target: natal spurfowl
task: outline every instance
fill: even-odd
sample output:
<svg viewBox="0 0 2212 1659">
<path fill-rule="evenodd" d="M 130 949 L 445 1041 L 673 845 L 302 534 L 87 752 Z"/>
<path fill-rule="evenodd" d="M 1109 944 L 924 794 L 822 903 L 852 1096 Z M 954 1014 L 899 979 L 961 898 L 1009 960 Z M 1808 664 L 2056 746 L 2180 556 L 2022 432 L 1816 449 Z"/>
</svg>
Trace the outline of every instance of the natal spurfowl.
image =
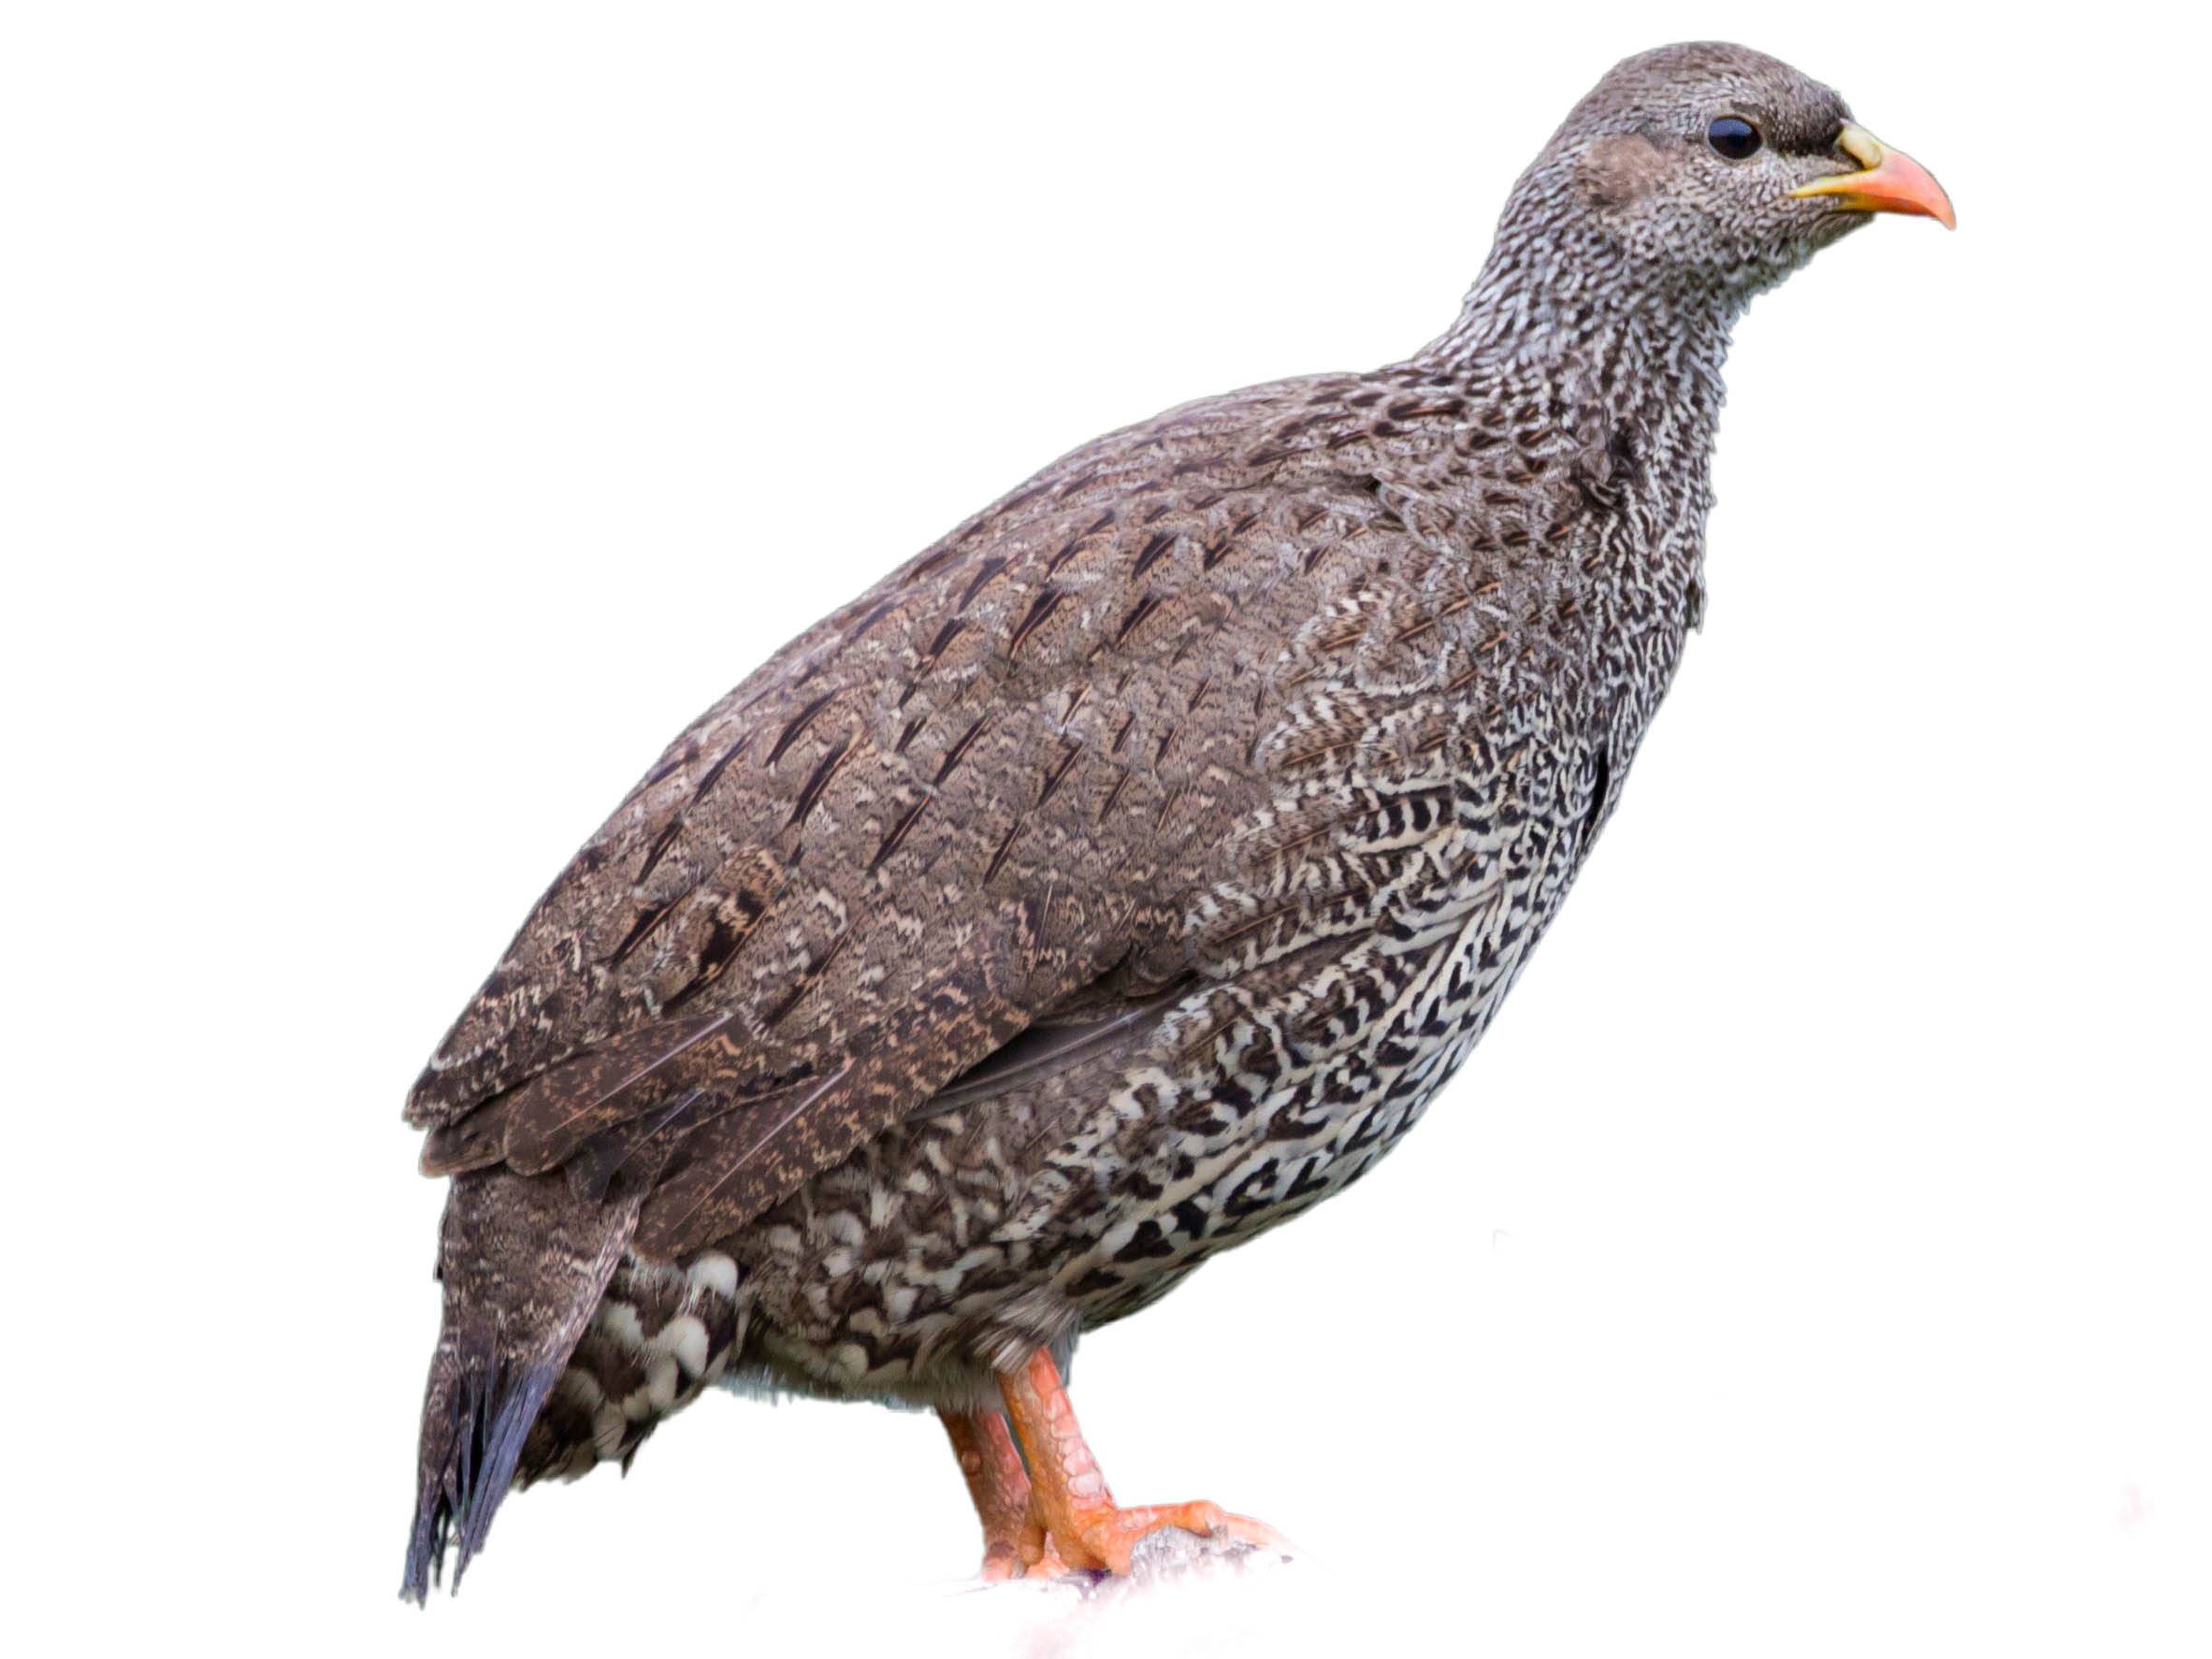
<svg viewBox="0 0 2212 1659">
<path fill-rule="evenodd" d="M 1590 851 L 1700 612 L 1702 528 L 1728 334 L 1749 299 L 1879 210 L 1952 217 L 1932 178 L 1858 127 L 1837 94 L 1762 54 L 1710 43 L 1666 48 L 1622 63 L 1576 108 L 1511 193 L 1491 256 L 1450 331 L 1386 368 L 1280 382 L 1192 404 L 1089 444 L 1040 472 L 783 649 L 678 738 L 554 883 L 411 1094 L 429 1174 L 454 1176 L 442 1233 L 443 1324 L 429 1378 L 406 1593 L 424 1595 L 457 1532 L 456 1580 L 511 1485 L 628 1459 L 657 1424 L 718 1379 L 928 1406 L 943 1415 L 985 1524 L 987 1574 L 1127 1566 L 1134 1540 L 1154 1526 L 1263 1531 L 1209 1505 L 1117 1509 L 1076 1427 L 1058 1374 L 1078 1335 L 1161 1297 L 1203 1261 L 1342 1189 L 1394 1147 L 1481 1035 Z"/>
</svg>

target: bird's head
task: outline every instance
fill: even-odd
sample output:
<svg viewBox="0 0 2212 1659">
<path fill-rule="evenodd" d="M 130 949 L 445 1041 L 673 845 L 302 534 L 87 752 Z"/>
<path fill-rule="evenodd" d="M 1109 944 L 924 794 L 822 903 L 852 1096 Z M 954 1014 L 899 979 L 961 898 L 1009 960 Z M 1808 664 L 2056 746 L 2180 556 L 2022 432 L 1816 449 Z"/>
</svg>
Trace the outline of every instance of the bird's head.
<svg viewBox="0 0 2212 1659">
<path fill-rule="evenodd" d="M 1877 212 L 1921 214 L 1954 224 L 1949 199 L 1924 167 L 1859 127 L 1838 94 L 1771 57 L 1729 44 L 1694 43 L 1662 48 L 1621 62 L 1581 101 L 1516 186 L 1499 228 L 1499 252 L 1514 256 L 1537 252 L 1549 276 L 1570 288 L 1604 282 L 1661 296 L 1708 295 L 1730 310 Z"/>
</svg>

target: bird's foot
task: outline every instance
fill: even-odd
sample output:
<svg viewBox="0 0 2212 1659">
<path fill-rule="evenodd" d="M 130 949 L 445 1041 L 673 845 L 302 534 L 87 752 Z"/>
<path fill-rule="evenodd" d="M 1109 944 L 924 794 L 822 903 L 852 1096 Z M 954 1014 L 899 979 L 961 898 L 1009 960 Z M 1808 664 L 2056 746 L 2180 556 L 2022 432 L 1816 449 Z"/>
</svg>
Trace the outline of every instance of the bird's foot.
<svg viewBox="0 0 2212 1659">
<path fill-rule="evenodd" d="M 1288 1541 L 1273 1528 L 1254 1519 L 1227 1511 L 1212 1502 L 1198 1501 L 1169 1505 L 1120 1508 L 1110 1504 L 1077 1508 L 1046 1526 L 1047 1555 L 1057 1554 L 1057 1573 L 1085 1570 L 1125 1576 L 1131 1572 L 1134 1551 L 1140 1540 L 1162 1529 L 1178 1529 L 1207 1538 L 1227 1538 L 1261 1549 L 1288 1550 Z M 1032 1568 L 1036 1577 L 1054 1568 Z"/>
<path fill-rule="evenodd" d="M 988 1581 L 995 1578 L 1023 1578 L 1048 1580 L 1066 1578 L 1075 1572 L 1061 1555 L 1053 1540 L 1038 1526 L 1033 1523 L 1025 1529 L 1025 1537 L 1016 1550 L 1010 1570 L 993 1575 L 991 1562 L 987 1560 L 984 1577 Z"/>
<path fill-rule="evenodd" d="M 987 1536 L 983 1562 L 978 1575 L 983 1582 L 998 1582 L 1017 1579 L 1057 1579 L 1070 1576 L 1075 1570 L 1066 1565 L 1050 1536 L 1034 1518 L 1026 1518 L 1004 1536 Z"/>
<path fill-rule="evenodd" d="M 1116 1505 L 1077 1421 L 1050 1353 L 1039 1349 L 1019 1371 L 1002 1375 L 1001 1387 L 1006 1405 L 1005 1419 L 990 1414 L 1002 1435 L 1009 1424 L 1026 1455 L 1027 1500 L 1024 1532 L 1018 1545 L 1025 1577 L 1056 1576 L 1083 1571 L 1128 1575 L 1135 1544 L 1153 1532 L 1171 1527 L 1208 1538 L 1227 1538 L 1260 1548 L 1284 1548 L 1285 1540 L 1273 1528 L 1208 1502 L 1123 1508 Z"/>
<path fill-rule="evenodd" d="M 1050 1354 L 1040 1351 L 1019 1371 L 1001 1378 L 1007 1410 L 940 1411 L 983 1527 L 985 1550 L 979 1577 L 987 1582 L 1099 1574 L 1129 1575 L 1137 1543 L 1164 1528 L 1262 1549 L 1287 1550 L 1287 1542 L 1273 1527 L 1207 1502 L 1122 1508 L 1115 1504 L 1079 1429 Z"/>
</svg>

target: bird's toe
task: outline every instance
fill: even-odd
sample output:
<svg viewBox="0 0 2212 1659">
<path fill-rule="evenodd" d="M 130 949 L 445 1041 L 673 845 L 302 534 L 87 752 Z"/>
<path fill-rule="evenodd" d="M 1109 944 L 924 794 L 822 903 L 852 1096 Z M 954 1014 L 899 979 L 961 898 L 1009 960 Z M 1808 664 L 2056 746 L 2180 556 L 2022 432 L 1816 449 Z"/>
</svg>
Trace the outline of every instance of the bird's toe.
<svg viewBox="0 0 2212 1659">
<path fill-rule="evenodd" d="M 1229 1539 L 1261 1549 L 1288 1550 L 1288 1541 L 1276 1529 L 1252 1518 L 1229 1512 L 1217 1504 L 1200 1501 L 1170 1505 L 1112 1508 L 1082 1514 L 1071 1529 L 1075 1536 L 1059 1540 L 1062 1557 L 1078 1566 L 1125 1576 L 1131 1571 L 1133 1552 L 1140 1540 L 1165 1528 L 1175 1528 L 1205 1538 Z"/>
</svg>

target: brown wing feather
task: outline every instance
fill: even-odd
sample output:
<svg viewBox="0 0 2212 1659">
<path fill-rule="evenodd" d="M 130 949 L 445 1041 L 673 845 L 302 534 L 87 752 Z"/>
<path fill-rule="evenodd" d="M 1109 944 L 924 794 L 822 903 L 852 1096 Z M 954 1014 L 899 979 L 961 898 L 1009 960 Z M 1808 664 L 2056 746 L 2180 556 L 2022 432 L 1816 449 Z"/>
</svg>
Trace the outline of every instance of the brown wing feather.
<svg viewBox="0 0 2212 1659">
<path fill-rule="evenodd" d="M 945 1084 L 1002 1046 L 1028 1024 L 1030 1006 L 1048 1004 L 1096 972 L 1078 959 L 1046 967 L 1040 960 L 1036 906 L 1011 906 L 993 947 L 976 960 L 945 962 L 906 1004 L 843 1049 L 838 1060 L 809 1085 L 713 1121 L 687 1138 L 663 1171 L 641 1221 L 637 1248 L 650 1257 L 674 1256 L 723 1236 L 794 1190 L 809 1175 L 840 1161 L 860 1145 L 889 1128 Z"/>
<path fill-rule="evenodd" d="M 534 1173 L 574 1160 L 579 1181 L 658 1160 L 640 1243 L 661 1252 L 725 1232 L 909 1112 L 1068 999 L 1146 1001 L 1191 972 L 1265 955 L 1271 933 L 1188 927 L 1193 899 L 1266 852 L 1235 837 L 1287 775 L 1270 746 L 1316 656 L 1366 652 L 1380 682 L 1432 672 L 1436 642 L 1409 628 L 1391 646 L 1306 624 L 1369 614 L 1376 550 L 1386 550 L 1409 590 L 1427 558 L 1386 504 L 1376 457 L 1337 442 L 1280 440 L 1366 382 L 1292 382 L 1177 411 L 1070 455 L 785 648 L 674 743 L 543 898 L 410 1095 L 409 1120 L 432 1132 L 425 1166 L 441 1173 L 502 1162 Z"/>
<path fill-rule="evenodd" d="M 658 1079 L 680 1087 L 683 1074 L 670 1071 L 698 1045 L 728 1025 L 732 1016 L 726 1012 L 640 1027 L 543 1071 L 465 1118 L 431 1132 L 426 1141 L 422 1165 L 427 1174 L 449 1174 L 502 1161 L 522 1174 L 536 1176 L 558 1165 L 574 1148 L 600 1130 L 629 1120 L 652 1103 L 643 1089 Z"/>
</svg>

